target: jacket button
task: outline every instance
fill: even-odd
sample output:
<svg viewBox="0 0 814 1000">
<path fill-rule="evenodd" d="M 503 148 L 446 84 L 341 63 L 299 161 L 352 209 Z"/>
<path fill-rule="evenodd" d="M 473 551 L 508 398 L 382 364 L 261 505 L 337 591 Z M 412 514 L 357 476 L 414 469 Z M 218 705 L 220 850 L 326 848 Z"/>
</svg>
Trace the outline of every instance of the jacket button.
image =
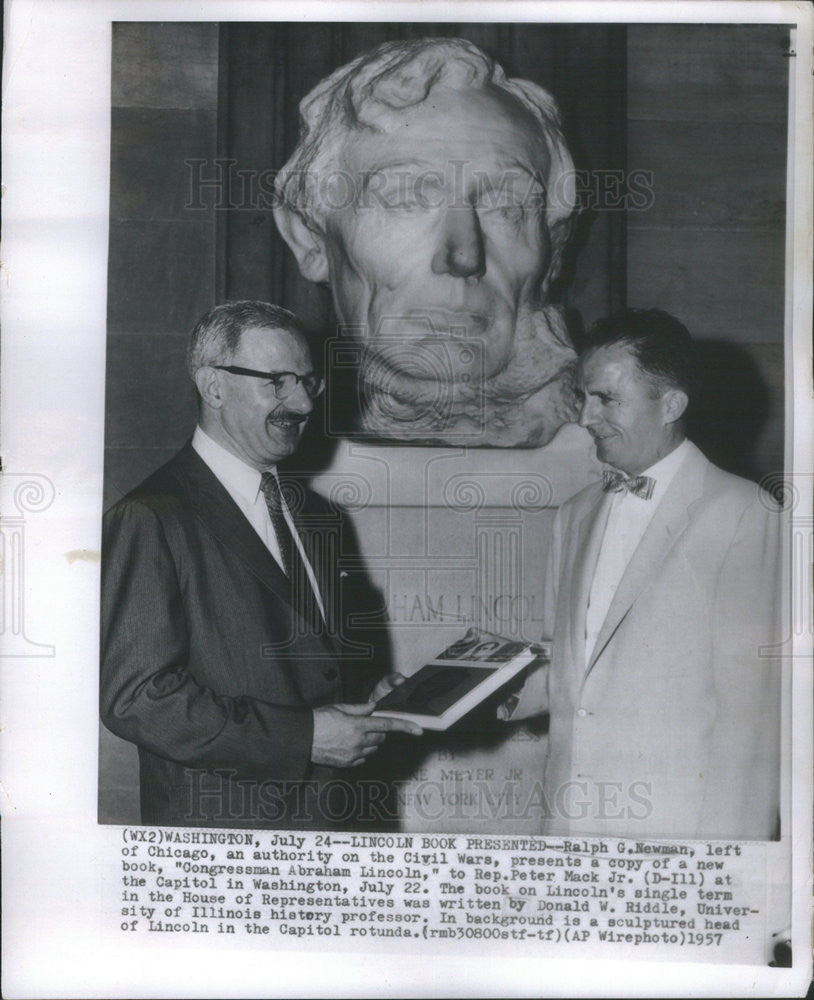
<svg viewBox="0 0 814 1000">
<path fill-rule="evenodd" d="M 580 708 L 576 710 L 578 711 L 576 713 L 578 717 L 584 717 L 588 714 L 587 710 L 581 707 Z"/>
<path fill-rule="evenodd" d="M 334 668 L 327 668 L 323 670 L 323 675 L 326 680 L 333 680 L 337 678 L 338 674 L 337 670 Z"/>
</svg>

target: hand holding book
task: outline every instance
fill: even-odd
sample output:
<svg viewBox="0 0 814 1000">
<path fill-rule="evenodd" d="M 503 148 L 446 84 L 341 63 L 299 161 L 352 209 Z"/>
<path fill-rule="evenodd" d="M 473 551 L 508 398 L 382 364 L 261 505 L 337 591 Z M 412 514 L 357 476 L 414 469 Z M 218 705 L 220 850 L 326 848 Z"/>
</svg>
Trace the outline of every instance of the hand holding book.
<svg viewBox="0 0 814 1000">
<path fill-rule="evenodd" d="M 428 729 L 445 730 L 489 696 L 514 678 L 537 657 L 546 655 L 546 646 L 511 639 L 472 627 L 462 637 L 442 652 L 436 659 L 425 665 L 378 700 L 373 714 L 408 720 Z"/>
</svg>

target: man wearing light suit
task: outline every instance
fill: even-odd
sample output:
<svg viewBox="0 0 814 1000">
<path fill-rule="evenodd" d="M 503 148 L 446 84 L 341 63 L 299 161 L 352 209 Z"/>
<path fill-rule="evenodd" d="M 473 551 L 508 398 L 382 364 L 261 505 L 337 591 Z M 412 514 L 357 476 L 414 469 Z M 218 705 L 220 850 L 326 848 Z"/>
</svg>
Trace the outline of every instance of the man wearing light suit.
<svg viewBox="0 0 814 1000">
<path fill-rule="evenodd" d="M 277 477 L 277 464 L 293 453 L 324 382 L 314 371 L 304 334 L 292 314 L 264 302 L 232 302 L 216 307 L 197 324 L 190 342 L 187 365 L 199 396 L 199 422 L 190 444 L 106 514 L 103 537 L 101 707 L 103 720 L 110 730 L 139 747 L 142 822 L 187 825 L 319 828 L 328 825 L 363 825 L 375 803 L 357 802 L 352 770 L 367 761 L 391 731 L 421 732 L 411 724 L 370 716 L 374 702 L 399 681 L 398 674 L 375 682 L 378 665 L 368 662 L 360 673 L 350 667 L 338 618 L 336 550 L 325 540 L 325 530 L 336 529 L 338 513 L 306 488 L 285 497 Z"/>
<path fill-rule="evenodd" d="M 697 365 L 691 336 L 679 321 L 658 310 L 626 310 L 594 325 L 579 363 L 576 383 L 581 422 L 594 439 L 599 460 L 608 464 L 603 481 L 588 486 L 558 509 L 546 577 L 547 634 L 553 637 L 552 665 L 529 676 L 511 718 L 550 712 L 549 746 L 544 779 L 547 833 L 639 837 L 768 839 L 776 835 L 779 800 L 779 668 L 770 651 L 777 639 L 781 577 L 780 517 L 769 498 L 754 484 L 715 468 L 684 435 L 684 416 L 694 388 Z"/>
</svg>

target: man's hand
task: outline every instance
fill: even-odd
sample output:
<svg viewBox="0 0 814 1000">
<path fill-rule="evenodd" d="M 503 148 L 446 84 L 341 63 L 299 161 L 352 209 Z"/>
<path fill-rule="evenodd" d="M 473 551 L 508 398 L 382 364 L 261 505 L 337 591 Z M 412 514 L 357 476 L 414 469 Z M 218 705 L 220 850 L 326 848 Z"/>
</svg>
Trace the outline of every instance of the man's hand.
<svg viewBox="0 0 814 1000">
<path fill-rule="evenodd" d="M 368 698 L 370 702 L 377 702 L 382 698 L 404 682 L 407 678 L 399 673 L 391 673 L 379 681 Z"/>
<path fill-rule="evenodd" d="M 496 710 L 497 720 L 506 722 L 510 721 L 519 704 L 521 688 L 508 694 L 502 702 L 497 705 Z"/>
<path fill-rule="evenodd" d="M 402 732 L 414 735 L 422 735 L 422 729 L 406 720 L 374 717 L 370 714 L 375 706 L 370 702 L 363 704 L 344 704 L 320 707 L 313 710 L 314 723 L 311 761 L 316 764 L 338 767 L 358 766 L 374 753 L 384 741 L 389 732 Z"/>
</svg>

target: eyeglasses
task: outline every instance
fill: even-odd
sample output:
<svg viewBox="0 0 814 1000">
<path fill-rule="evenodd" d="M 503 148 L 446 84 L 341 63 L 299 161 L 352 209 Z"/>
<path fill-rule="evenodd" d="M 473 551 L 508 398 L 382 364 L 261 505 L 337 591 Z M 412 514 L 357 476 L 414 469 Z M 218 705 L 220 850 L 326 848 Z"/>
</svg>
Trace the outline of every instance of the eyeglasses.
<svg viewBox="0 0 814 1000">
<path fill-rule="evenodd" d="M 211 367 L 234 374 L 264 379 L 270 382 L 277 399 L 284 400 L 292 394 L 299 383 L 302 387 L 311 400 L 317 398 L 323 391 L 325 387 L 324 379 L 315 373 L 311 372 L 300 375 L 293 372 L 265 372 L 237 366 L 212 365 Z"/>
</svg>

